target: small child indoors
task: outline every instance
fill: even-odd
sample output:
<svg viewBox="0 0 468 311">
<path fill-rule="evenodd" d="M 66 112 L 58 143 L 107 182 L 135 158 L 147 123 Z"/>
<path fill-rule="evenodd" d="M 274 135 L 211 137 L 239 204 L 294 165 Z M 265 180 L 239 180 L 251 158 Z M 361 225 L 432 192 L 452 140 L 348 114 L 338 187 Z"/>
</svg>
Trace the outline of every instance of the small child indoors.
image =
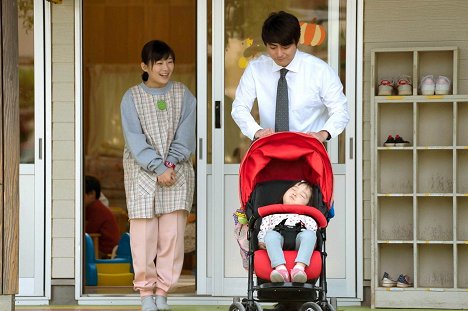
<svg viewBox="0 0 468 311">
<path fill-rule="evenodd" d="M 273 270 L 270 275 L 271 282 L 296 282 L 305 283 L 307 280 L 307 276 L 304 270 L 309 263 L 316 243 L 317 222 L 309 216 L 291 213 L 280 213 L 270 215 L 263 217 L 258 235 L 259 247 L 266 250 L 270 259 Z M 295 227 L 299 222 L 302 229 L 297 235 L 295 243 L 295 248 L 298 252 L 295 262 L 294 268 L 290 271 L 287 270 L 285 263 L 286 263 L 283 251 L 284 238 L 279 232 L 275 230 L 275 227 L 282 223 L 287 226 Z M 288 189 L 283 196 L 283 204 L 302 205 L 308 205 L 312 198 L 312 187 L 307 181 L 300 181 Z"/>
</svg>

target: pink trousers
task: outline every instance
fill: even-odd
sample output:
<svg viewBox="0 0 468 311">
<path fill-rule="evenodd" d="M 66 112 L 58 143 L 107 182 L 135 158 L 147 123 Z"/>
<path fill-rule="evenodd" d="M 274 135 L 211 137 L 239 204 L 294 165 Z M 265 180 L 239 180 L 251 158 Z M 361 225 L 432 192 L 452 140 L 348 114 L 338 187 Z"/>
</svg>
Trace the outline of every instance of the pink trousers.
<svg viewBox="0 0 468 311">
<path fill-rule="evenodd" d="M 155 289 L 157 295 L 165 295 L 170 288 L 177 283 L 182 269 L 184 254 L 184 233 L 186 224 L 187 212 L 184 210 L 181 210 L 149 219 L 130 219 L 130 241 L 132 254 L 134 273 L 134 289 L 140 291 L 140 296 L 144 296 L 153 295 Z"/>
</svg>

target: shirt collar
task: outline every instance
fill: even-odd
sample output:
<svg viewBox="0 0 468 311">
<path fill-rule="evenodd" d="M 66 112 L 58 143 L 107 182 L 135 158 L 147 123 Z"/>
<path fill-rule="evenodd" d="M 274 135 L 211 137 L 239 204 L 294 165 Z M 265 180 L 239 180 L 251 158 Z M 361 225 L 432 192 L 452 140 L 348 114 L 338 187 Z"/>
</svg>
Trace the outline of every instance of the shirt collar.
<svg viewBox="0 0 468 311">
<path fill-rule="evenodd" d="M 272 63 L 272 72 L 275 72 L 279 71 L 283 68 L 289 69 L 287 70 L 295 73 L 299 72 L 300 68 L 301 59 L 300 55 L 301 51 L 297 50 L 296 51 L 295 55 L 292 61 L 285 67 L 280 66 L 275 63 L 273 59 L 270 58 Z"/>
</svg>

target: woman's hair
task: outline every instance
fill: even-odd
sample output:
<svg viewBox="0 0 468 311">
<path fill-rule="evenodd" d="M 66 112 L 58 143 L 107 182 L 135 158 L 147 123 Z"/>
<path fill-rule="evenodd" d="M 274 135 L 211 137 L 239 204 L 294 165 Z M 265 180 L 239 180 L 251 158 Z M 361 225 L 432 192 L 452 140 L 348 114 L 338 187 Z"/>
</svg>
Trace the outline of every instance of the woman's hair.
<svg viewBox="0 0 468 311">
<path fill-rule="evenodd" d="M 298 19 L 293 15 L 289 13 L 282 11 L 277 12 L 272 12 L 269 16 L 264 22 L 262 29 L 262 39 L 265 45 L 273 43 L 277 43 L 283 46 L 286 46 L 292 44 L 298 44 L 299 42 L 301 30 L 300 29 L 300 25 Z"/>
<path fill-rule="evenodd" d="M 162 41 L 158 40 L 153 40 L 146 43 L 143 47 L 141 53 L 141 61 L 147 65 L 147 66 L 152 67 L 154 63 L 162 59 L 167 59 L 171 57 L 175 64 L 175 54 L 171 47 L 166 43 Z M 143 82 L 148 80 L 148 73 L 143 71 L 142 78 Z"/>
</svg>

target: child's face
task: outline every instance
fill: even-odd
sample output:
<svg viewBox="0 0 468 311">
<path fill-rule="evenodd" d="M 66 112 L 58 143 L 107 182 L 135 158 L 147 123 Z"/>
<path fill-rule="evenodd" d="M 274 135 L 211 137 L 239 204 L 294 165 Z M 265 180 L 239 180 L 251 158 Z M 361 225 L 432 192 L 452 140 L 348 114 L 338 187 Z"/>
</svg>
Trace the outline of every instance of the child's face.
<svg viewBox="0 0 468 311">
<path fill-rule="evenodd" d="M 285 193 L 283 197 L 283 204 L 307 205 L 310 199 L 312 194 L 310 189 L 308 185 L 306 184 L 297 184 L 292 187 L 288 189 Z"/>
<path fill-rule="evenodd" d="M 162 59 L 157 61 L 151 65 L 146 65 L 145 63 L 141 63 L 141 68 L 142 66 L 143 71 L 147 72 L 149 76 L 148 80 L 146 83 L 147 86 L 150 87 L 160 88 L 165 86 L 169 81 L 171 76 L 174 69 L 174 62 L 171 56 L 166 59 Z"/>
</svg>

